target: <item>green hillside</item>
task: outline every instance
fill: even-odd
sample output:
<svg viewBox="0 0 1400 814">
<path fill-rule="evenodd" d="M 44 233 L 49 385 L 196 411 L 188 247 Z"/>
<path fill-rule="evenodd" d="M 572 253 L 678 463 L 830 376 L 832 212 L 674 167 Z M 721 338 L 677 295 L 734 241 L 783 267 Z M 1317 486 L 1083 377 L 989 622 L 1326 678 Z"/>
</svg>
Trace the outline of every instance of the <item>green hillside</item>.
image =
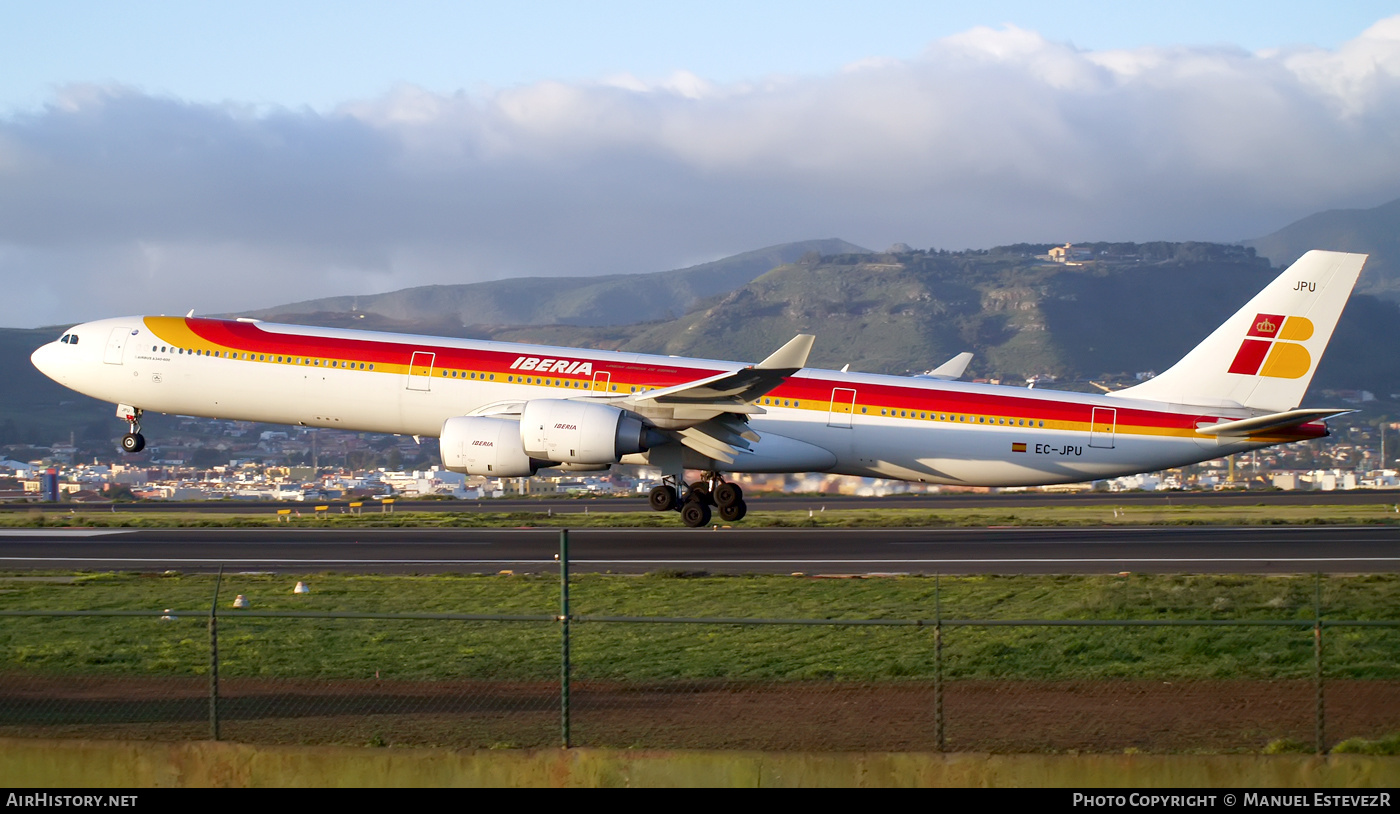
<svg viewBox="0 0 1400 814">
<path fill-rule="evenodd" d="M 778 268 L 680 318 L 619 327 L 519 326 L 483 331 L 495 339 L 751 361 L 757 361 L 797 333 L 815 333 L 812 366 L 898 374 L 926 371 L 963 350 L 976 353 L 968 375 L 1018 383 L 1033 375 L 1049 374 L 1061 379 L 1127 379 L 1139 372 L 1164 370 L 1180 358 L 1267 284 L 1278 271 L 1243 247 L 1195 243 L 1085 244 L 1103 258 L 1077 267 L 1037 260 L 1050 246 L 1013 246 L 983 251 L 845 255 L 810 258 Z M 1313 388 L 1369 389 L 1383 396 L 1400 389 L 1400 306 L 1368 295 L 1353 295 Z"/>
<path fill-rule="evenodd" d="M 1242 242 L 1278 266 L 1286 266 L 1310 249 L 1326 249 L 1370 254 L 1370 259 L 1357 287 L 1358 292 L 1376 295 L 1386 299 L 1400 301 L 1400 199 L 1369 209 L 1329 210 L 1306 217 L 1268 236 Z"/>
<path fill-rule="evenodd" d="M 774 267 L 794 261 L 808 253 L 830 254 L 868 251 L 839 239 L 803 241 L 764 248 L 684 269 L 657 273 L 580 277 L 521 278 L 472 284 L 423 286 L 382 294 L 327 298 L 285 305 L 241 315 L 270 320 L 296 321 L 313 314 L 322 322 L 331 314 L 374 314 L 381 320 L 422 323 L 425 319 L 439 325 L 438 333 L 460 334 L 460 326 L 486 325 L 559 324 L 587 326 L 631 324 L 643 320 L 670 318 L 686 313 L 699 299 L 729 292 Z"/>
</svg>

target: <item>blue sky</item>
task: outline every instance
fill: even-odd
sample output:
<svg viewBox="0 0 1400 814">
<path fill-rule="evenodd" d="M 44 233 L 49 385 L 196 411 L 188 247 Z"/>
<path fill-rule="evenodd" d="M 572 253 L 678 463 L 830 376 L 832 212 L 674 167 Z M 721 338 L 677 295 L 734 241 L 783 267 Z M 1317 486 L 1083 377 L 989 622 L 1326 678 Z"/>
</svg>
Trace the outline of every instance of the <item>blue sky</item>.
<svg viewBox="0 0 1400 814">
<path fill-rule="evenodd" d="M 976 248 L 1008 243 L 1101 240 L 1236 240 L 1258 237 L 1323 208 L 1369 207 L 1400 197 L 1400 10 L 1380 3 L 1154 3 L 708 2 L 468 3 L 131 3 L 0 3 L 0 283 L 0 326 L 52 324 L 126 313 L 230 312 L 325 296 L 501 278 L 660 271 L 788 241 L 836 236 L 869 247 Z"/>
<path fill-rule="evenodd" d="M 193 101 L 331 107 L 343 101 L 380 94 L 402 81 L 436 92 L 479 91 L 547 80 L 581 81 L 625 73 L 653 81 L 683 70 L 718 83 L 760 79 L 768 75 L 823 74 L 864 58 L 915 58 L 931 41 L 979 26 L 1015 25 L 1088 50 L 1184 45 L 1222 45 L 1254 50 L 1301 44 L 1335 48 L 1377 20 L 1400 11 L 1394 2 L 1357 1 L 1322 4 L 1315 0 L 1142 2 L 871 0 L 865 2 L 716 0 L 685 2 L 600 0 L 563 2 L 313 2 L 71 2 L 50 0 L 0 5 L 0 107 L 32 107 L 46 102 L 56 87 L 74 82 L 117 83 Z"/>
</svg>

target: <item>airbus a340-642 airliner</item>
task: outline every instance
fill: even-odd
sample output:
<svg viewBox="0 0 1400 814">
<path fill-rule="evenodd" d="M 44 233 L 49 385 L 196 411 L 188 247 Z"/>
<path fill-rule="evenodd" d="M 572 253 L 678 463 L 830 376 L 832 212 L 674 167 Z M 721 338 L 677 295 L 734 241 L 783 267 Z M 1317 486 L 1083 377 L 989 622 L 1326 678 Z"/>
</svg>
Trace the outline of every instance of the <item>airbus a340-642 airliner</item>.
<svg viewBox="0 0 1400 814">
<path fill-rule="evenodd" d="M 1313 250 L 1303 256 L 1173 367 L 1141 384 L 1102 395 L 958 382 L 955 375 L 909 377 L 804 369 L 814 336 L 799 335 L 757 364 L 273 324 L 247 319 L 140 316 L 85 322 L 33 352 L 32 361 L 47 376 L 81 393 L 118 404 L 117 416 L 130 424 L 121 447 L 133 453 L 145 447 L 139 421 L 145 411 L 440 438 L 443 465 L 452 471 L 496 477 L 530 476 L 546 466 L 589 471 L 620 463 L 659 466 L 664 480 L 650 495 L 653 509 L 678 512 L 689 527 L 707 524 L 713 507 L 729 522 L 747 512 L 740 488 L 721 473 L 825 472 L 944 484 L 1002 486 L 1070 483 L 1175 467 L 1248 450 L 1328 435 L 1323 420 L 1348 410 L 1298 408 L 1367 256 Z"/>
</svg>

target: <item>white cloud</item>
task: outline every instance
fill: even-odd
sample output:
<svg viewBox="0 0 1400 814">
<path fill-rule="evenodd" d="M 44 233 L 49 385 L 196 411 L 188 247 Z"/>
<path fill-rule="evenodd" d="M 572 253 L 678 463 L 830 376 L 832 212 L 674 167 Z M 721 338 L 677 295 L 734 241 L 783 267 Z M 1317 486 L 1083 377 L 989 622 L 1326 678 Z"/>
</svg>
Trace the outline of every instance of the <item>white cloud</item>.
<svg viewBox="0 0 1400 814">
<path fill-rule="evenodd" d="M 1400 193 L 1400 16 L 1380 22 L 1337 50 L 1295 49 L 1255 53 L 1220 47 L 1091 52 L 1014 27 L 976 29 L 932 43 L 915 59 L 870 58 L 829 76 L 773 77 L 742 85 L 717 85 L 683 72 L 655 81 L 617 75 L 592 83 L 545 82 L 480 94 L 436 94 L 409 85 L 326 112 L 191 104 L 116 86 L 66 87 L 45 110 L 0 119 L 0 272 L 11 295 L 0 302 L 0 324 L 40 324 L 137 311 L 230 311 L 319 296 L 512 276 L 652 271 L 788 240 L 836 236 L 878 247 L 896 242 L 957 249 L 1005 242 L 1101 239 L 1236 239 L 1255 236 L 1320 208 L 1377 204 Z"/>
</svg>

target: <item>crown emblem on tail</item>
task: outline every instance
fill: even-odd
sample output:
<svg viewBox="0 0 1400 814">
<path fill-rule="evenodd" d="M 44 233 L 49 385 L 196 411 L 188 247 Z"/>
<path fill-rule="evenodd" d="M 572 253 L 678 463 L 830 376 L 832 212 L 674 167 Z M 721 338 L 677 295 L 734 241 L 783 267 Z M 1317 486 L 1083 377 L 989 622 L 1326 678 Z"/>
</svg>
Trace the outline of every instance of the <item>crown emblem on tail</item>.
<svg viewBox="0 0 1400 814">
<path fill-rule="evenodd" d="M 1306 375 L 1313 365 L 1311 355 L 1302 343 L 1312 337 L 1314 328 L 1311 321 L 1304 317 L 1261 313 L 1256 315 L 1255 320 L 1230 365 L 1228 373 L 1275 378 L 1295 379 Z"/>
</svg>

